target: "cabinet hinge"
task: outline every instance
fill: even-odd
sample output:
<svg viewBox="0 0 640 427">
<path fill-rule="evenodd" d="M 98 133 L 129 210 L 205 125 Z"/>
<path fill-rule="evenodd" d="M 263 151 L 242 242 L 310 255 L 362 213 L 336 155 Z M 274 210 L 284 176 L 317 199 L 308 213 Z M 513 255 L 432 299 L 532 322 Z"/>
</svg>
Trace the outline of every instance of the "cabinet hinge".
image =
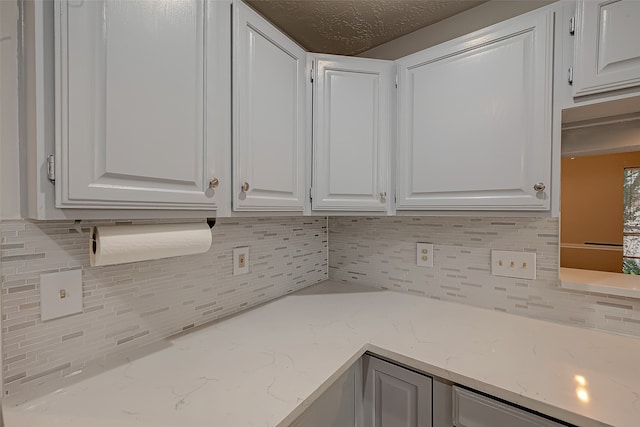
<svg viewBox="0 0 640 427">
<path fill-rule="evenodd" d="M 47 177 L 50 182 L 54 184 L 55 184 L 55 156 L 52 154 L 47 157 Z"/>
<path fill-rule="evenodd" d="M 575 35 L 576 26 L 576 22 L 575 17 L 571 17 L 569 20 L 569 34 L 573 36 L 574 35 Z"/>
<path fill-rule="evenodd" d="M 312 188 L 310 188 L 309 193 L 309 199 L 311 203 L 312 201 Z"/>
<path fill-rule="evenodd" d="M 314 83 L 314 68 L 313 63 L 310 70 L 310 76 L 309 76 L 311 84 L 312 83 Z"/>
<path fill-rule="evenodd" d="M 395 79 L 395 88 L 398 88 L 398 77 L 396 74 Z"/>
<path fill-rule="evenodd" d="M 571 85 L 573 84 L 573 67 L 569 67 L 568 72 L 568 84 Z"/>
</svg>

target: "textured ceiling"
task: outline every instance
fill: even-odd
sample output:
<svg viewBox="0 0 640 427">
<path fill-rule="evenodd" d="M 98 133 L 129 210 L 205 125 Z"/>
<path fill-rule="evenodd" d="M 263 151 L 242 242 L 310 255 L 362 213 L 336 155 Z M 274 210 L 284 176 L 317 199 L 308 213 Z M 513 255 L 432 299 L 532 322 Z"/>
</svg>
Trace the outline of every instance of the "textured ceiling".
<svg viewBox="0 0 640 427">
<path fill-rule="evenodd" d="M 486 0 L 467 1 L 455 0 L 244 0 L 260 13 L 304 47 L 311 52 L 347 55 L 354 55 L 421 28 L 432 24 L 485 2 Z"/>
</svg>

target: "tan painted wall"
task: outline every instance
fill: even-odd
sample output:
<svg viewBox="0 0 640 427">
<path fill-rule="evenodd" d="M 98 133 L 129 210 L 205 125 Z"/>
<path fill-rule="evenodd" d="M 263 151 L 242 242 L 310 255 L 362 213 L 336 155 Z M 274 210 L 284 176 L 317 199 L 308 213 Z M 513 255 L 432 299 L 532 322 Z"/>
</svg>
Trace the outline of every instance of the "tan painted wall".
<svg viewBox="0 0 640 427">
<path fill-rule="evenodd" d="M 640 167 L 640 152 L 633 152 L 569 158 L 564 156 L 561 165 L 561 244 L 579 244 L 591 242 L 623 244 L 623 173 L 625 167 Z M 613 252 L 605 251 L 584 250 L 564 248 L 561 252 L 561 266 L 606 271 L 621 272 L 622 264 L 622 251 Z M 592 254 L 599 254 L 598 258 Z"/>
</svg>

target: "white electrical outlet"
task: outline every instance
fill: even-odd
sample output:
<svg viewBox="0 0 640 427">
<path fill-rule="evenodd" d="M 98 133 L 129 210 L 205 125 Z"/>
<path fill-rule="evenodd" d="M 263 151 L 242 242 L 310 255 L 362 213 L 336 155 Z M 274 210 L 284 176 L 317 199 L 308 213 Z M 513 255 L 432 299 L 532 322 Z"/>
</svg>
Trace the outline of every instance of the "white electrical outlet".
<svg viewBox="0 0 640 427">
<path fill-rule="evenodd" d="M 434 253 L 433 244 L 423 243 L 417 243 L 417 265 L 424 267 L 433 267 L 434 265 L 433 258 L 434 260 Z"/>
<path fill-rule="evenodd" d="M 240 275 L 245 274 L 249 272 L 249 246 L 233 248 L 233 275 Z"/>
<path fill-rule="evenodd" d="M 491 250 L 491 274 L 497 276 L 502 276 L 526 279 L 536 279 L 536 253 L 530 252 Z"/>
<path fill-rule="evenodd" d="M 82 312 L 82 270 L 78 269 L 67 271 L 43 274 L 40 275 L 40 299 L 41 321 L 46 321 Z"/>
</svg>

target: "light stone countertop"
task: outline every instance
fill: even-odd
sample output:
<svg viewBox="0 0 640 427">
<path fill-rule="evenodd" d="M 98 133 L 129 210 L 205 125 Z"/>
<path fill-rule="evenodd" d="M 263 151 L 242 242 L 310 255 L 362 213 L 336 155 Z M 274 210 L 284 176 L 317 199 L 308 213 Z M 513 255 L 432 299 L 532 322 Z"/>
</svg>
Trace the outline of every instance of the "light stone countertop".
<svg viewBox="0 0 640 427">
<path fill-rule="evenodd" d="M 640 340 L 409 295 L 328 281 L 186 334 L 168 339 L 147 349 L 129 362 L 100 372 L 79 375 L 80 381 L 40 397 L 10 398 L 3 403 L 6 427 L 56 426 L 75 427 L 156 427 L 265 426 L 288 425 L 343 372 L 367 350 L 424 372 L 459 383 L 580 426 L 637 427 L 640 423 Z M 579 400 L 577 375 L 584 377 L 588 403 Z"/>
<path fill-rule="evenodd" d="M 560 267 L 560 287 L 567 289 L 574 290 L 598 293 L 608 295 L 614 295 L 635 298 L 640 298 L 640 278 L 636 275 L 589 270 Z"/>
</svg>

